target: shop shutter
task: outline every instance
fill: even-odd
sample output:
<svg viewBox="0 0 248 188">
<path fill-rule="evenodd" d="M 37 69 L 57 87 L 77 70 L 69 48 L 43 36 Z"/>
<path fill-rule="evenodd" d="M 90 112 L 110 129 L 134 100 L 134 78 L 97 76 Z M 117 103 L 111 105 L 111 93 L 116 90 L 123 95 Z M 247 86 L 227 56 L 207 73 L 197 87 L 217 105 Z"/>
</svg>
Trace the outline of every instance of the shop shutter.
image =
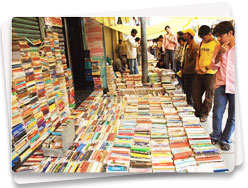
<svg viewBox="0 0 248 188">
<path fill-rule="evenodd" d="M 14 17 L 12 21 L 12 39 L 15 40 L 20 40 L 25 38 L 25 37 L 31 40 L 40 39 L 42 38 L 41 31 L 40 27 L 39 18 L 35 17 Z"/>
</svg>

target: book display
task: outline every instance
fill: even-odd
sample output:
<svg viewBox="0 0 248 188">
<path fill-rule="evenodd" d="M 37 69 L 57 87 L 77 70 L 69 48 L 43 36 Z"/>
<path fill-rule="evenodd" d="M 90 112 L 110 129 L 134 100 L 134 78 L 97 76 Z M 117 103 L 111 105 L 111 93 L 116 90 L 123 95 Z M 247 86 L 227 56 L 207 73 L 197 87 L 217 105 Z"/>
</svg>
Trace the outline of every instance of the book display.
<svg viewBox="0 0 248 188">
<path fill-rule="evenodd" d="M 113 67 L 110 65 L 108 66 L 106 66 L 106 70 L 107 84 L 109 92 L 109 95 L 115 95 L 116 93 L 116 85 L 114 83 L 115 76 L 114 75 Z"/>
<path fill-rule="evenodd" d="M 12 166 L 16 166 L 18 162 L 23 162 L 31 153 L 35 151 L 54 129 L 56 129 L 61 123 L 65 122 L 70 114 L 70 106 L 72 109 L 74 102 L 74 89 L 72 83 L 71 71 L 65 66 L 63 58 L 60 52 L 58 37 L 58 33 L 47 31 L 47 36 L 42 43 L 37 44 L 41 46 L 30 46 L 28 41 L 20 41 L 13 44 L 12 67 L 12 122 L 13 148 L 12 157 L 13 161 Z"/>
<path fill-rule="evenodd" d="M 77 109 L 73 110 L 68 118 L 74 120 L 76 137 L 73 143 L 69 148 L 64 157 L 44 157 L 41 150 L 34 153 L 25 164 L 16 171 L 49 172 L 69 172 L 73 173 L 84 172 L 131 172 L 135 173 L 182 172 L 191 172 L 193 168 L 203 168 L 213 172 L 228 171 L 216 147 L 211 144 L 209 136 L 201 126 L 198 118 L 193 115 L 193 109 L 185 104 L 185 95 L 177 93 L 171 96 L 168 94 L 158 96 L 150 95 L 106 96 L 102 96 L 102 90 L 95 90 Z"/>
</svg>

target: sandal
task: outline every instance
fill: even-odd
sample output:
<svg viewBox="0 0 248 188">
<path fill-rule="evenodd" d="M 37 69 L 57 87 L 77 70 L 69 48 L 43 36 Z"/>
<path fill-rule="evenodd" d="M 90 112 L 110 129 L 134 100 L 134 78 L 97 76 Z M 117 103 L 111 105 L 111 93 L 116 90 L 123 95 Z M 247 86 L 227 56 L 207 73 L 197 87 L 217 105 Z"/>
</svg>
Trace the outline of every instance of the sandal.
<svg viewBox="0 0 248 188">
<path fill-rule="evenodd" d="M 214 146 L 215 145 L 218 143 L 218 140 L 212 139 L 211 138 L 211 142 Z"/>
<path fill-rule="evenodd" d="M 200 122 L 206 122 L 207 120 L 207 118 L 203 117 L 201 117 L 200 120 Z"/>
<path fill-rule="evenodd" d="M 230 145 L 225 143 L 221 143 L 221 149 L 224 151 L 229 151 L 230 149 Z"/>
</svg>

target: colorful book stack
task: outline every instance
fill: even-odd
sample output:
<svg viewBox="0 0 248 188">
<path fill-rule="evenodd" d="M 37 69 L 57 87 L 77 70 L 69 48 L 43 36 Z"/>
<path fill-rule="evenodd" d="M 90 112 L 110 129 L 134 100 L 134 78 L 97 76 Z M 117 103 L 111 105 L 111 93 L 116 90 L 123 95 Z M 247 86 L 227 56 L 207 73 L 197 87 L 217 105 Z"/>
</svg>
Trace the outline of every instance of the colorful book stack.
<svg viewBox="0 0 248 188">
<path fill-rule="evenodd" d="M 182 119 L 184 123 L 183 122 L 189 141 L 190 145 L 192 149 L 195 154 L 195 158 L 198 166 L 206 165 L 215 172 L 222 171 L 228 171 L 228 169 L 226 168 L 224 163 L 220 156 L 220 154 L 218 150 L 215 146 L 211 144 L 211 140 L 208 133 L 205 130 L 200 124 L 199 118 L 198 118 L 194 116 L 188 116 L 182 115 Z"/>
<path fill-rule="evenodd" d="M 41 141 L 38 128 L 37 121 L 44 114 L 37 112 L 39 111 L 34 110 L 35 106 L 37 106 L 38 97 L 37 94 L 37 90 L 34 71 L 32 64 L 32 59 L 30 51 L 31 51 L 29 46 L 27 42 L 23 41 L 24 42 L 20 42 L 21 58 L 22 66 L 25 73 L 26 86 L 26 90 L 25 91 L 24 89 L 22 93 L 17 93 L 17 97 L 19 98 L 20 107 L 23 106 L 23 108 L 21 108 L 22 113 L 22 117 L 24 121 L 24 127 L 26 128 L 28 141 L 29 140 L 32 151 L 36 149 L 41 143 Z M 41 130 L 45 127 L 40 126 L 40 130 Z M 18 97 L 22 97 L 25 96 L 25 97 L 21 99 Z M 25 101 L 22 100 L 25 99 Z"/>
<path fill-rule="evenodd" d="M 173 161 L 170 147 L 168 139 L 151 139 L 150 145 L 152 158 L 152 168 L 154 173 L 167 172 L 175 172 L 175 167 Z"/>
<path fill-rule="evenodd" d="M 92 85 L 94 84 L 94 80 L 92 74 L 91 61 L 89 51 L 85 51 L 85 52 L 87 55 L 84 60 L 85 62 L 85 72 L 86 78 L 85 76 L 86 82 L 89 84 L 87 85 Z"/>
<path fill-rule="evenodd" d="M 193 153 L 189 145 L 183 125 L 181 120 L 175 108 L 173 107 L 163 107 L 164 113 L 167 123 L 169 137 L 170 147 L 173 155 L 173 159 L 175 167 L 177 172 L 186 172 L 187 167 L 190 166 L 197 164 L 194 162 L 196 161 L 192 161 Z"/>
<path fill-rule="evenodd" d="M 48 116 L 50 116 L 51 120 L 51 126 L 49 127 L 52 132 L 59 124 L 60 124 L 58 110 L 55 105 L 55 98 L 56 100 L 54 89 L 53 80 L 54 76 L 55 78 L 53 70 L 54 72 L 53 66 L 55 63 L 55 59 L 52 53 L 51 48 L 50 40 L 49 39 L 45 39 L 45 46 L 44 50 L 45 52 L 45 56 L 40 58 L 40 61 L 42 65 L 42 73 L 44 84 L 44 88 L 46 92 L 46 96 L 45 94 L 44 99 L 46 98 L 46 103 L 43 104 L 46 106 L 48 112 Z M 51 73 L 53 74 L 50 74 L 50 70 L 51 68 Z M 56 82 L 55 80 L 54 78 L 54 82 Z"/>
<path fill-rule="evenodd" d="M 39 101 L 35 102 L 35 103 L 32 107 L 33 112 L 37 121 L 38 128 L 40 135 L 41 140 L 44 140 L 48 135 L 47 125 L 45 121 L 45 112 L 44 114 L 41 108 L 42 104 L 47 104 L 47 101 L 45 97 L 45 86 L 43 80 L 42 72 L 42 68 L 40 63 L 40 59 L 38 49 L 34 49 L 31 54 L 32 58 L 32 64 L 34 71 L 35 79 L 37 90 L 38 97 Z"/>
<path fill-rule="evenodd" d="M 108 159 L 107 170 L 105 171 L 110 172 L 128 172 L 130 163 L 130 150 L 132 146 L 133 143 L 134 131 L 136 124 L 136 120 L 128 119 L 124 119 L 121 124 L 118 130 L 118 132 L 115 138 L 113 146 L 111 149 L 111 153 Z"/>
<path fill-rule="evenodd" d="M 142 80 L 142 75 L 140 74 L 134 74 L 134 79 L 135 89 L 142 88 L 143 87 Z"/>
<path fill-rule="evenodd" d="M 139 173 L 160 172 L 192 172 L 194 168 L 211 170 L 215 172 L 227 170 L 216 148 L 211 143 L 209 136 L 199 123 L 199 118 L 194 117 L 192 109 L 181 102 L 186 97 L 178 94 L 170 96 L 166 96 L 142 95 L 144 96 L 133 95 L 121 97 L 113 96 L 107 97 L 102 95 L 102 90 L 95 91 L 75 110 L 73 110 L 69 118 L 74 120 L 76 127 L 76 137 L 65 156 L 61 158 L 44 157 L 35 153 L 26 161 L 28 162 L 16 171 L 54 172 L 52 173 L 61 172 L 131 172 Z M 17 157 L 15 154 L 16 150 L 13 150 L 13 159 Z M 55 132 L 61 130 L 60 125 Z M 17 116 L 14 116 L 16 121 L 18 122 Z M 13 139 L 19 134 L 14 134 Z M 14 97 L 12 102 L 15 104 Z"/>
<path fill-rule="evenodd" d="M 162 70 L 161 73 L 161 80 L 162 84 L 168 84 L 172 82 L 172 75 L 175 73 L 169 70 Z"/>
<path fill-rule="evenodd" d="M 13 84 L 13 95 L 17 96 L 14 103 L 16 108 L 12 109 L 15 117 L 12 126 L 20 125 L 13 132 L 16 138 L 21 135 L 20 139 L 13 139 L 15 149 L 13 154 L 15 161 L 17 160 L 16 155 L 20 155 L 20 162 L 24 161 L 27 157 L 32 152 L 46 139 L 50 131 L 52 131 L 62 122 L 66 120 L 70 113 L 64 70 L 64 66 L 62 64 L 62 60 L 58 45 L 57 35 L 49 32 L 44 41 L 44 45 L 39 47 L 31 46 L 30 47 L 26 41 L 21 41 L 14 45 L 13 52 L 12 72 Z M 19 110 L 19 116 L 17 116 L 17 106 Z M 26 136 L 24 137 L 23 131 L 25 131 Z M 20 124 L 20 120 L 24 123 Z"/>
<path fill-rule="evenodd" d="M 158 79 L 157 81 L 157 73 L 155 73 L 149 72 L 148 75 L 149 79 L 149 83 L 157 83 Z"/>
<path fill-rule="evenodd" d="M 166 104 L 168 98 L 163 96 L 162 100 L 160 97 L 153 97 L 153 99 L 150 98 L 150 102 L 151 108 L 156 107 L 157 112 L 159 109 L 159 113 L 155 113 L 156 115 L 157 116 L 153 116 L 152 120 L 151 135 L 151 141 L 150 143 L 152 159 L 152 166 L 153 172 L 174 172 L 175 168 L 173 162 L 171 151 L 169 144 L 168 137 L 168 132 L 166 124 L 166 120 L 163 115 L 162 103 L 165 102 Z M 162 112 L 162 117 L 161 115 Z"/>
<path fill-rule="evenodd" d="M 37 151 L 32 154 L 34 155 L 32 155 L 23 163 L 21 167 L 17 169 L 17 172 L 21 172 L 23 171 L 28 172 L 26 171 L 31 172 L 39 172 L 41 163 L 42 163 L 45 157 L 44 158 L 42 150 L 37 150 Z"/>
<path fill-rule="evenodd" d="M 162 86 L 167 93 L 172 94 L 174 93 L 176 89 L 174 85 L 170 84 L 162 84 Z"/>
<path fill-rule="evenodd" d="M 116 95 L 116 85 L 114 83 L 114 78 L 115 80 L 113 68 L 110 64 L 110 66 L 107 66 L 106 68 L 107 84 L 110 96 L 111 95 Z"/>
<path fill-rule="evenodd" d="M 67 72 L 68 82 L 67 80 L 68 85 L 67 89 L 68 91 L 68 95 L 69 105 L 70 109 L 74 109 L 75 107 L 75 102 L 74 93 L 74 89 L 72 75 L 71 68 L 67 68 Z"/>
<path fill-rule="evenodd" d="M 100 68 L 100 62 L 98 61 L 92 61 L 91 63 L 92 71 L 92 75 L 94 83 L 94 88 L 97 89 L 101 89 L 102 87 L 102 82 Z"/>
<path fill-rule="evenodd" d="M 70 89 L 74 87 L 73 86 L 69 84 L 69 76 L 67 70 L 67 64 L 65 63 L 63 63 L 63 61 L 60 48 L 59 43 L 58 33 L 54 32 L 52 34 L 52 38 L 50 38 L 50 44 L 54 44 L 53 56 L 55 57 L 56 61 L 57 75 L 60 76 L 59 79 L 60 87 L 62 88 L 61 93 L 62 91 L 62 95 L 64 106 L 60 106 L 59 110 L 61 123 L 62 122 L 65 122 L 67 118 L 70 114 L 70 110 L 69 107 L 70 103 L 69 102 L 69 98 L 68 93 L 70 93 Z M 63 70 L 62 72 L 62 68 L 63 66 Z"/>
<path fill-rule="evenodd" d="M 28 69 L 30 68 L 29 64 L 31 64 L 30 54 L 28 53 L 29 49 L 27 42 L 23 41 L 15 44 L 15 51 L 12 57 L 12 148 L 12 167 L 18 165 L 18 162 L 25 160 L 32 151 L 31 146 L 30 140 L 37 134 L 36 130 L 38 130 L 37 127 L 33 126 L 35 120 L 34 119 L 31 108 L 30 101 L 29 93 L 26 79 L 29 78 L 28 73 L 31 72 L 31 80 L 32 78 L 32 69 Z M 26 63 L 24 67 L 21 64 Z"/>
<path fill-rule="evenodd" d="M 151 117 L 151 115 L 149 111 L 149 102 L 147 97 L 138 97 L 140 98 L 136 98 L 136 100 L 135 104 L 139 103 L 137 104 L 138 109 L 138 114 L 136 117 L 136 125 L 134 135 L 134 140 L 130 153 L 131 157 L 130 162 L 130 167 L 129 172 L 133 172 L 146 173 L 152 172 L 151 154 L 150 151 L 150 132 L 152 124 Z"/>
</svg>

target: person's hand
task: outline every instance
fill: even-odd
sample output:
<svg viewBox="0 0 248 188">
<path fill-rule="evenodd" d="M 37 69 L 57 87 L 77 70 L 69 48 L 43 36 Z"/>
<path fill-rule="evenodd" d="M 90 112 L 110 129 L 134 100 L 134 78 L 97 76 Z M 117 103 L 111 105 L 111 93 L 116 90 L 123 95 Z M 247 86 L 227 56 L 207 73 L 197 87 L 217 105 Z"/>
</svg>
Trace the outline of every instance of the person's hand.
<svg viewBox="0 0 248 188">
<path fill-rule="evenodd" d="M 228 50 L 229 46 L 228 46 L 230 42 L 231 41 L 228 41 L 223 44 L 222 45 L 219 52 L 222 54 L 226 52 Z"/>
</svg>

